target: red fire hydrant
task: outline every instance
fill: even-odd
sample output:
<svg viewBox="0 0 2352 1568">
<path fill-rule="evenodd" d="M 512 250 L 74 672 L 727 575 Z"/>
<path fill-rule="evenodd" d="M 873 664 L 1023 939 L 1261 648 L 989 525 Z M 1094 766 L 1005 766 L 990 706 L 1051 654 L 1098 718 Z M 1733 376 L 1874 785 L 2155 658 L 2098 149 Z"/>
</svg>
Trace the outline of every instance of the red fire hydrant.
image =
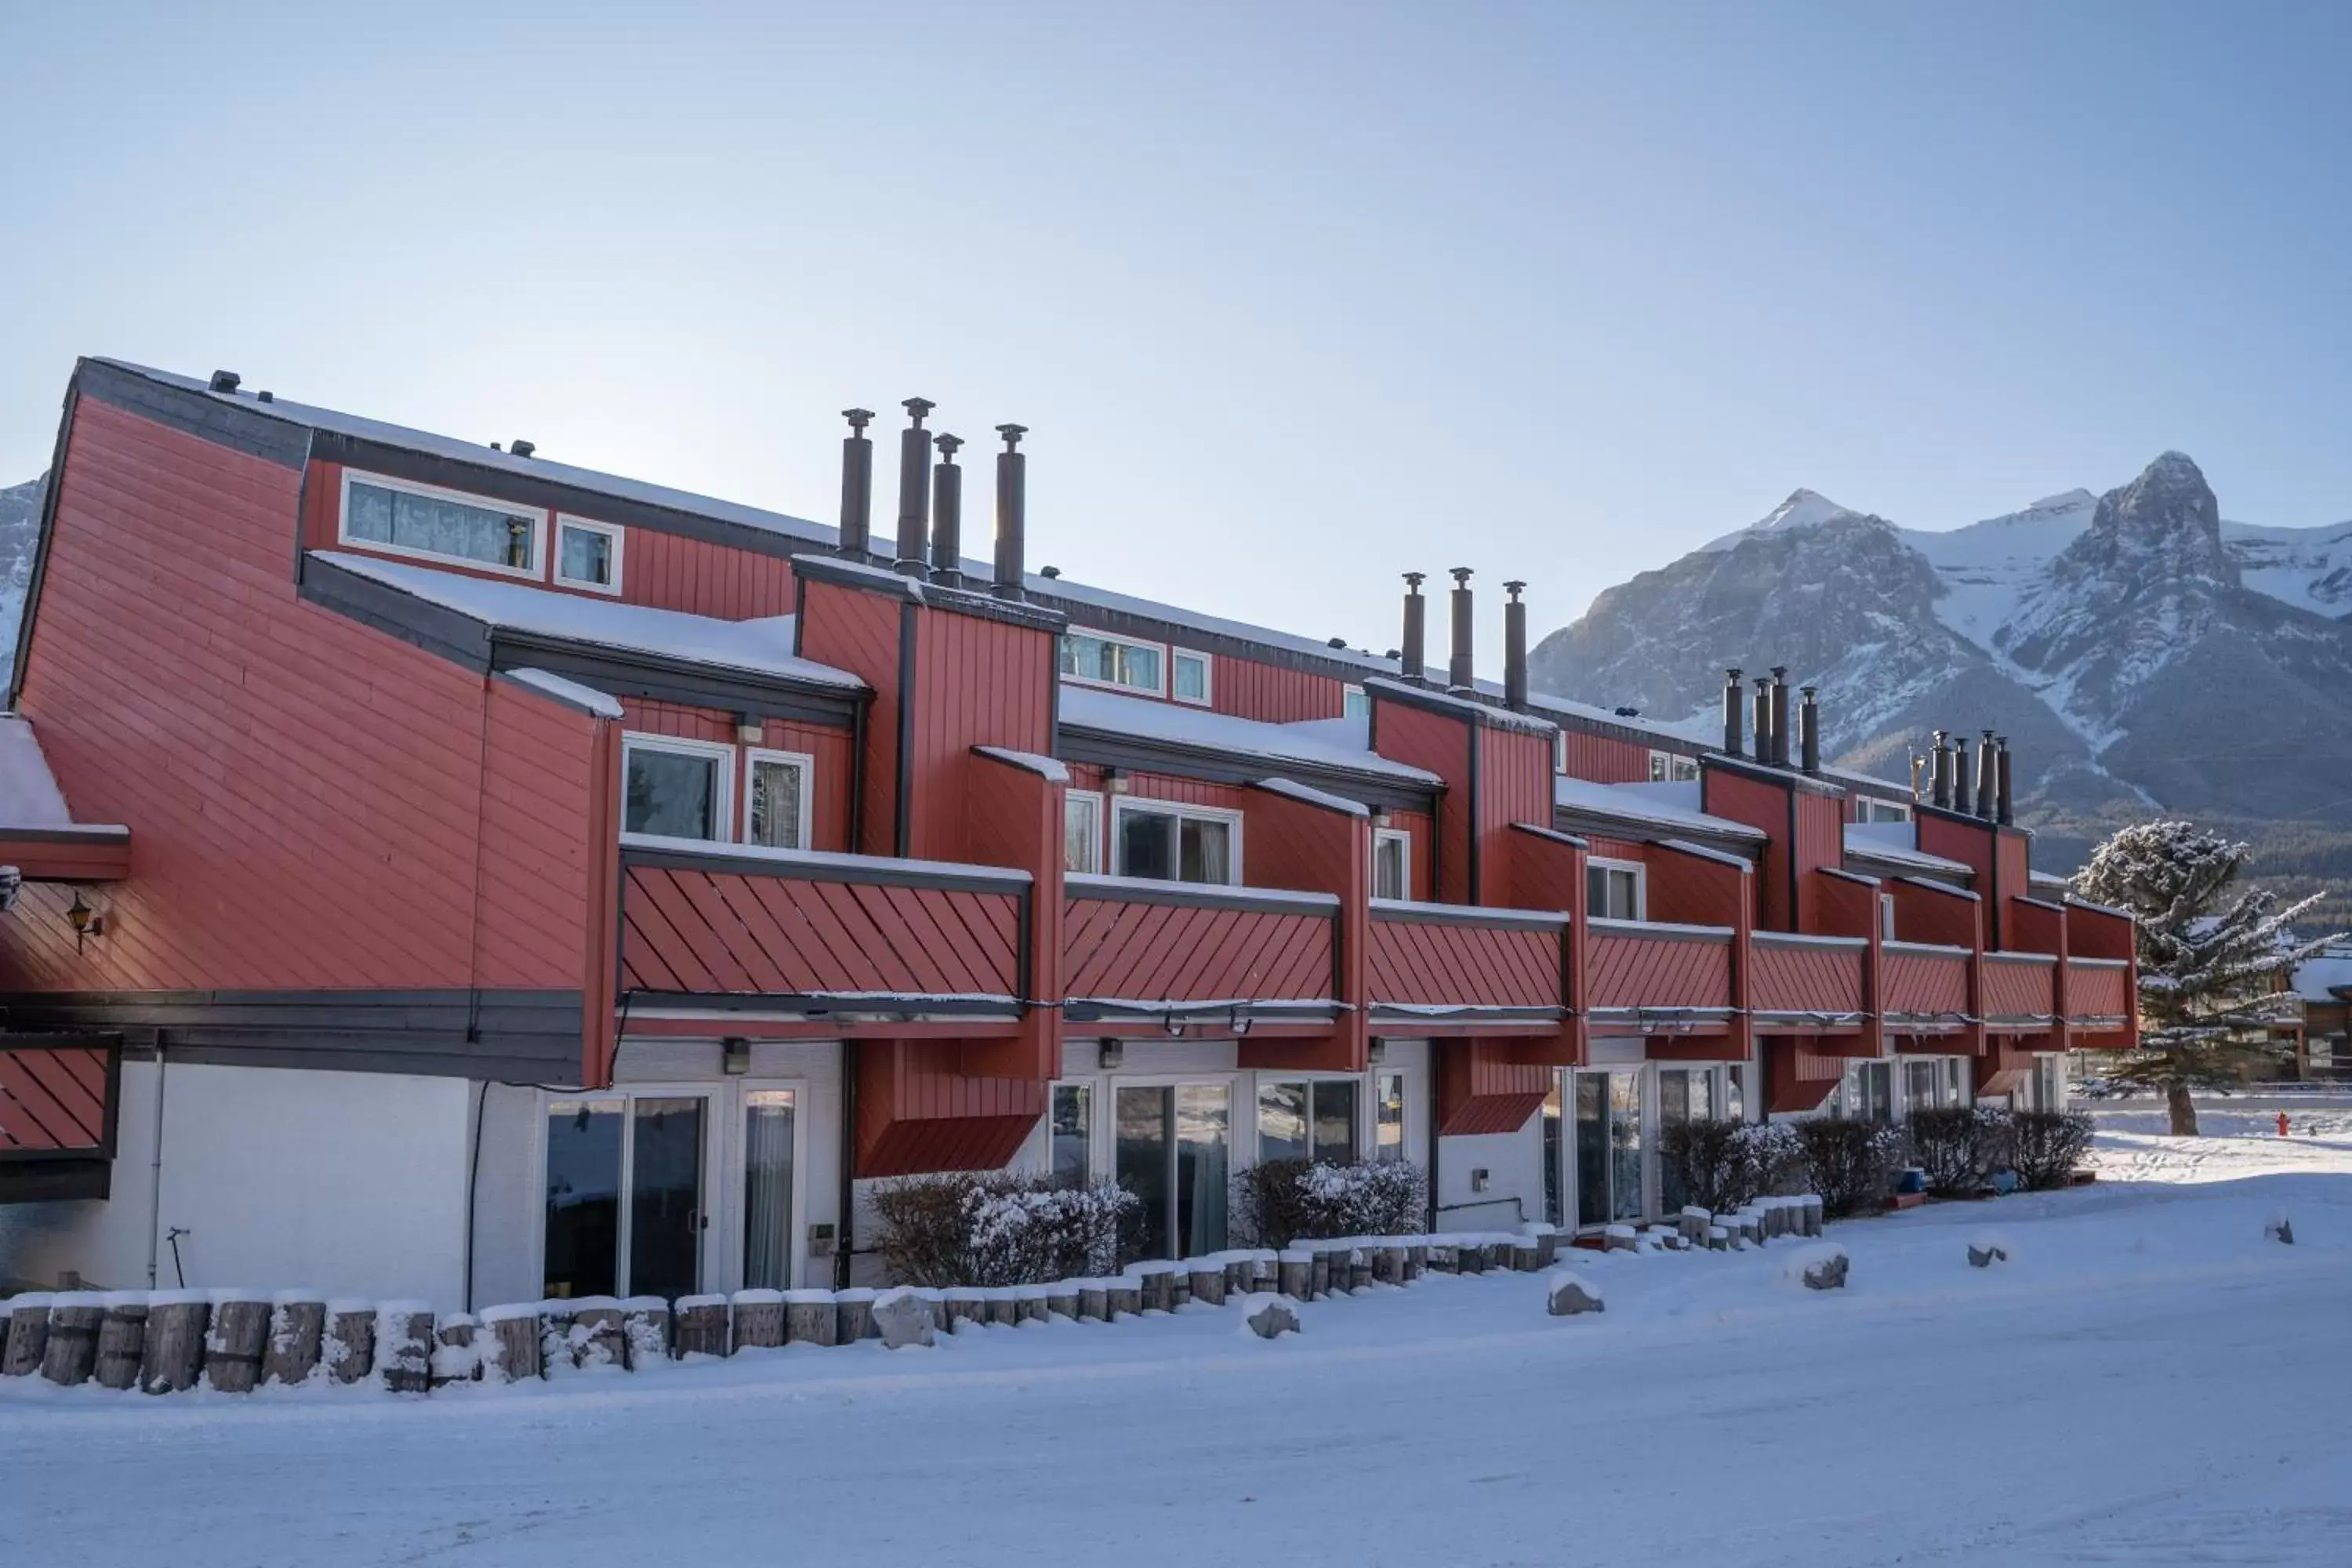
<svg viewBox="0 0 2352 1568">
<path fill-rule="evenodd" d="M 2288 1113 L 2282 1111 L 2276 1117 L 2279 1135 L 2283 1138 L 2290 1136 L 2290 1124 Z"/>
</svg>

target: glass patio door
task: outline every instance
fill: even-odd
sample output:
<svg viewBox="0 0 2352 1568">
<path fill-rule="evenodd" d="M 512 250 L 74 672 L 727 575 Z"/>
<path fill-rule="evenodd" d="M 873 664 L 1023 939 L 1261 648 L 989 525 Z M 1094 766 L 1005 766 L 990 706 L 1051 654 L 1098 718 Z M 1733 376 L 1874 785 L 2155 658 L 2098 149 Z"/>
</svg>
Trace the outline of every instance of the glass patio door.
<svg viewBox="0 0 2352 1568">
<path fill-rule="evenodd" d="M 1141 1200 L 1143 1212 L 1136 1244 L 1137 1257 L 1182 1258 L 1219 1250 L 1225 1247 L 1231 1111 L 1230 1089 L 1223 1084 L 1121 1085 L 1115 1091 L 1115 1176 Z"/>
<path fill-rule="evenodd" d="M 1575 1077 L 1575 1158 L 1577 1179 L 1577 1221 L 1580 1226 L 1641 1220 L 1645 1211 L 1644 1175 L 1645 1145 L 1643 1131 L 1643 1074 L 1638 1070 L 1577 1073 Z"/>
<path fill-rule="evenodd" d="M 544 1289 L 547 1297 L 656 1295 L 673 1299 L 699 1289 L 706 1215 L 703 1194 L 707 1101 L 701 1097 L 613 1096 L 551 1101 L 547 1123 Z"/>
</svg>

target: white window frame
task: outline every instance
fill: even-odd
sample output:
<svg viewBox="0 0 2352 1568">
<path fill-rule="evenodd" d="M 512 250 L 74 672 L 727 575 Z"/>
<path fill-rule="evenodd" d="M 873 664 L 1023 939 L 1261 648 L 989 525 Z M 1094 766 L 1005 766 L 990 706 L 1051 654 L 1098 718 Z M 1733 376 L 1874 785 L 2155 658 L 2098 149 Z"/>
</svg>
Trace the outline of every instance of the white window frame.
<svg viewBox="0 0 2352 1568">
<path fill-rule="evenodd" d="M 1105 851 L 1107 861 L 1116 866 L 1119 858 L 1118 847 L 1123 841 L 1122 816 L 1139 811 L 1185 818 L 1223 822 L 1230 826 L 1230 879 L 1224 884 L 1187 884 L 1203 886 L 1243 886 L 1244 817 L 1241 812 L 1143 797 L 1114 797 Z M 1122 868 L 1115 873 L 1122 877 L 1129 875 Z"/>
<path fill-rule="evenodd" d="M 1701 776 L 1697 759 L 1678 752 L 1654 749 L 1650 752 L 1650 783 L 1695 782 Z M 1677 776 L 1677 767 L 1688 770 L 1683 776 Z"/>
<path fill-rule="evenodd" d="M 1631 918 L 1639 921 L 1647 920 L 1646 885 L 1646 866 L 1644 862 L 1601 857 L 1589 857 L 1587 862 L 1588 869 L 1631 872 L 1634 882 L 1634 912 Z"/>
<path fill-rule="evenodd" d="M 1376 1065 L 1360 1073 L 1267 1069 L 1248 1073 L 1251 1156 L 1254 1163 L 1265 1163 L 1259 1100 L 1265 1087 L 1286 1084 L 1308 1085 L 1306 1140 L 1310 1162 L 1313 1158 L 1313 1085 L 1327 1082 L 1345 1082 L 1356 1085 L 1354 1142 L 1359 1163 L 1370 1161 L 1378 1133 L 1378 1081 L 1384 1070 L 1402 1071 Z"/>
<path fill-rule="evenodd" d="M 1370 714 L 1370 696 L 1366 688 L 1360 684 L 1350 683 L 1343 686 L 1341 718 L 1349 717 L 1350 701 L 1360 702 L 1367 719 Z"/>
<path fill-rule="evenodd" d="M 1066 791 L 1065 843 L 1066 847 L 1067 814 L 1072 805 L 1083 805 L 1090 810 L 1094 823 L 1094 865 L 1080 874 L 1102 874 L 1108 865 L 1109 848 L 1104 810 L 1105 795 L 1101 791 L 1070 789 Z"/>
<path fill-rule="evenodd" d="M 744 747 L 742 753 L 742 797 L 735 825 L 737 842 L 752 844 L 749 814 L 752 805 L 751 769 L 760 763 L 780 763 L 798 768 L 802 773 L 796 834 L 799 848 L 813 848 L 815 762 L 813 754 L 766 748 Z"/>
<path fill-rule="evenodd" d="M 717 794 L 712 815 L 714 824 L 725 836 L 706 842 L 735 842 L 735 795 L 736 748 L 732 744 L 645 732 L 625 731 L 623 737 L 622 823 L 626 832 L 626 798 L 629 755 L 633 750 L 662 751 L 718 760 Z"/>
<path fill-rule="evenodd" d="M 1402 846 L 1403 888 L 1395 897 L 1401 900 L 1410 900 L 1412 896 L 1412 835 L 1408 830 L 1398 828 L 1375 828 L 1372 837 L 1371 880 L 1376 890 L 1381 845 L 1394 841 Z"/>
<path fill-rule="evenodd" d="M 556 516 L 553 534 L 554 545 L 550 553 L 550 569 L 554 584 L 617 597 L 622 592 L 623 554 L 625 531 L 620 526 L 559 511 Z M 566 576 L 562 568 L 562 534 L 567 528 L 602 535 L 609 542 L 610 584 Z"/>
<path fill-rule="evenodd" d="M 1568 732 L 1564 727 L 1555 730 L 1554 759 L 1556 774 L 1565 776 L 1569 771 Z"/>
<path fill-rule="evenodd" d="M 633 1294 L 630 1275 L 634 1221 L 632 1195 L 635 1157 L 635 1100 L 695 1099 L 703 1101 L 704 1130 L 701 1178 L 704 1216 L 712 1215 L 712 1199 L 726 1181 L 726 1130 L 714 1128 L 714 1119 L 731 1104 L 739 1119 L 742 1102 L 723 1085 L 706 1082 L 666 1084 L 626 1082 L 601 1089 L 562 1090 L 541 1088 L 535 1091 L 534 1173 L 524 1200 L 531 1205 L 528 1234 L 532 1237 L 533 1278 L 544 1284 L 546 1263 L 547 1124 L 555 1102 L 622 1102 L 621 1192 L 615 1241 L 614 1280 L 620 1296 Z M 697 1290 L 711 1291 L 715 1279 L 740 1278 L 741 1241 L 737 1236 L 730 1275 L 723 1235 L 715 1249 L 707 1224 L 697 1237 Z M 802 1107 L 807 1102 L 804 1089 L 795 1102 L 795 1212 L 801 1209 Z M 802 1237 L 796 1235 L 793 1272 L 797 1278 L 803 1270 Z M 733 1164 L 737 1186 L 741 1183 L 741 1151 L 737 1131 Z M 737 1218 L 729 1234 L 740 1228 L 740 1194 L 735 1194 L 732 1204 Z M 758 1087 L 793 1088 L 794 1083 L 762 1084 Z"/>
<path fill-rule="evenodd" d="M 1914 820 L 1910 805 L 1868 795 L 1856 797 L 1862 812 L 1856 820 L 1864 823 L 1906 823 Z"/>
<path fill-rule="evenodd" d="M 340 484 L 337 539 L 339 545 L 357 551 L 457 566 L 523 581 L 543 582 L 547 574 L 548 511 L 544 509 L 514 504 L 492 498 L 345 468 Z M 517 568 L 465 556 L 355 537 L 350 532 L 351 490 L 354 483 L 489 510 L 531 520 L 531 567 Z"/>
<path fill-rule="evenodd" d="M 1210 707 L 1213 698 L 1213 659 L 1209 653 L 1171 645 L 1167 651 L 1167 690 L 1171 700 L 1191 706 Z M 1202 695 L 1196 698 L 1178 695 L 1175 675 L 1177 662 L 1181 659 L 1191 659 L 1199 661 L 1202 670 Z"/>
<path fill-rule="evenodd" d="M 1158 654 L 1160 678 L 1157 687 L 1150 688 L 1060 671 L 1058 645 L 1056 650 L 1056 670 L 1060 679 L 1074 684 L 1133 695 L 1145 695 L 1165 700 L 1169 694 L 1172 666 L 1168 645 L 1146 639 L 1135 638 L 1085 626 L 1074 626 L 1066 628 L 1064 635 L 1084 637 L 1114 645 L 1152 650 Z"/>
</svg>

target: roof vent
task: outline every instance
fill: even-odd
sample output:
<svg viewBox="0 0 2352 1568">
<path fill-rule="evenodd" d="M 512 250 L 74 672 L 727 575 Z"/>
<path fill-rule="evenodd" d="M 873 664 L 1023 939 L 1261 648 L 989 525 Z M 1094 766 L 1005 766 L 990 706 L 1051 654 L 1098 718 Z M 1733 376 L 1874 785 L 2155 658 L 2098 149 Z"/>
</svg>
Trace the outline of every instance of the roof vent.
<svg viewBox="0 0 2352 1568">
<path fill-rule="evenodd" d="M 1631 719 L 1638 717 L 1641 711 L 1638 707 L 1629 706 L 1618 706 L 1612 710 L 1615 716 Z"/>
<path fill-rule="evenodd" d="M 1060 569 L 1056 566 L 1048 564 L 1041 567 L 1039 574 L 1043 577 L 1050 579 L 1058 579 L 1061 574 Z"/>
<path fill-rule="evenodd" d="M 1341 637 L 1335 637 L 1327 639 L 1327 646 L 1336 649 L 1345 649 L 1348 645 L 1346 639 Z"/>
<path fill-rule="evenodd" d="M 274 396 L 272 392 L 267 389 L 263 389 L 257 394 L 257 401 L 264 404 L 274 403 Z"/>
<path fill-rule="evenodd" d="M 526 439 L 517 438 L 510 443 L 509 449 L 510 455 L 520 458 L 529 458 L 535 454 L 535 444 Z"/>
<path fill-rule="evenodd" d="M 236 373 L 225 370 L 215 370 L 210 377 L 209 391 L 220 394 L 236 394 L 240 384 L 240 378 Z"/>
</svg>

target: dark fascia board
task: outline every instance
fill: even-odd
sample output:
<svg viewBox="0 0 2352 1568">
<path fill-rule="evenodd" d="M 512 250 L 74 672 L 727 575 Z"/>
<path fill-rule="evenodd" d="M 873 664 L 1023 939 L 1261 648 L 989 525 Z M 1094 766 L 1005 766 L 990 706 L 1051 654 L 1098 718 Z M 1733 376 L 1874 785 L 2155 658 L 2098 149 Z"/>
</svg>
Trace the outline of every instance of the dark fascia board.
<svg viewBox="0 0 2352 1568">
<path fill-rule="evenodd" d="M 1718 750 L 1712 743 L 1664 732 L 1651 731 L 1547 705 L 1549 701 L 1566 700 L 1543 692 L 1530 692 L 1529 708 L 1564 731 L 1601 737 L 1661 752 L 1695 758 L 1704 758 Z"/>
<path fill-rule="evenodd" d="M 85 358 L 77 364 L 75 381 L 83 395 L 215 444 L 253 456 L 298 472 L 304 468 L 311 453 L 314 432 L 305 425 L 230 399 L 165 384 L 103 362 Z"/>
<path fill-rule="evenodd" d="M 110 1195 L 111 1160 L 79 1151 L 51 1153 L 46 1152 L 30 1158 L 0 1162 L 0 1204 L 107 1200 Z"/>
<path fill-rule="evenodd" d="M 1718 752 L 1709 752 L 1702 754 L 1702 766 L 1718 768 L 1737 775 L 1804 793 L 1844 798 L 1848 793 L 1843 786 L 1829 779 L 1794 770 L 1762 765 L 1747 759 Z"/>
<path fill-rule="evenodd" d="M 1231 753 L 1213 748 L 1088 730 L 1064 719 L 1056 737 L 1055 754 L 1060 760 L 1243 786 L 1252 785 L 1276 773 L 1296 783 L 1360 803 L 1370 808 L 1433 813 L 1443 786 L 1423 786 L 1381 775 L 1313 764 L 1297 760 Z"/>
<path fill-rule="evenodd" d="M 789 879 L 964 891 L 1019 898 L 1029 892 L 1033 882 L 1027 873 L 1013 869 L 976 866 L 961 869 L 941 869 L 941 863 L 834 855 L 811 856 L 805 859 L 726 854 L 658 848 L 625 842 L 621 850 L 623 866 Z"/>
<path fill-rule="evenodd" d="M 1555 734 L 1561 727 L 1550 719 L 1514 710 L 1475 690 L 1444 689 L 1414 686 L 1393 677 L 1374 674 L 1361 683 L 1381 699 L 1472 724 L 1545 736 Z"/>
<path fill-rule="evenodd" d="M 678 993 L 636 990 L 626 993 L 626 1005 L 669 1010 L 684 1009 L 709 1012 L 716 1017 L 745 1014 L 801 1016 L 814 1020 L 837 1016 L 1005 1021 L 1019 1018 L 1024 1006 L 1016 998 L 955 994 L 858 997 L 825 993 L 804 994 Z"/>
<path fill-rule="evenodd" d="M 867 693 L 748 672 L 736 672 L 590 644 L 501 628 L 313 555 L 305 556 L 298 592 L 303 599 L 374 628 L 477 673 L 534 668 L 577 680 L 614 696 L 627 696 L 846 727 Z"/>
<path fill-rule="evenodd" d="M 107 847 L 128 843 L 131 837 L 129 827 L 117 825 L 94 825 L 87 826 L 58 827 L 0 827 L 0 842 L 10 844 L 67 844 Z"/>
<path fill-rule="evenodd" d="M 2030 842 L 2033 837 L 2032 829 L 2013 824 L 2001 824 L 1993 819 L 1978 816 L 1974 813 L 1937 806 L 1926 799 L 1915 803 L 1916 815 L 1968 826 L 1997 835 L 2006 835 L 2022 837 Z"/>
<path fill-rule="evenodd" d="M 790 557 L 794 572 L 811 579 L 979 618 L 1023 626 L 1057 636 L 1066 627 L 1067 618 L 1056 611 L 1023 601 L 1000 598 L 986 592 L 921 580 L 887 569 L 846 560 L 835 553 L 803 552 Z"/>
<path fill-rule="evenodd" d="M 577 1079 L 583 996 L 576 991 L 468 991 L 448 990 L 259 992 L 226 991 L 31 993 L 0 994 L 0 1005 L 16 1024 L 121 1032 L 132 1056 L 152 1056 L 159 1044 L 173 1059 L 219 1065 L 379 1072 L 565 1083 Z"/>
<path fill-rule="evenodd" d="M 1605 814 L 1568 807 L 1555 807 L 1555 820 L 1571 833 L 1618 841 L 1649 844 L 1682 839 L 1751 863 L 1761 845 L 1756 840 L 1638 817 L 1617 818 Z"/>
</svg>

